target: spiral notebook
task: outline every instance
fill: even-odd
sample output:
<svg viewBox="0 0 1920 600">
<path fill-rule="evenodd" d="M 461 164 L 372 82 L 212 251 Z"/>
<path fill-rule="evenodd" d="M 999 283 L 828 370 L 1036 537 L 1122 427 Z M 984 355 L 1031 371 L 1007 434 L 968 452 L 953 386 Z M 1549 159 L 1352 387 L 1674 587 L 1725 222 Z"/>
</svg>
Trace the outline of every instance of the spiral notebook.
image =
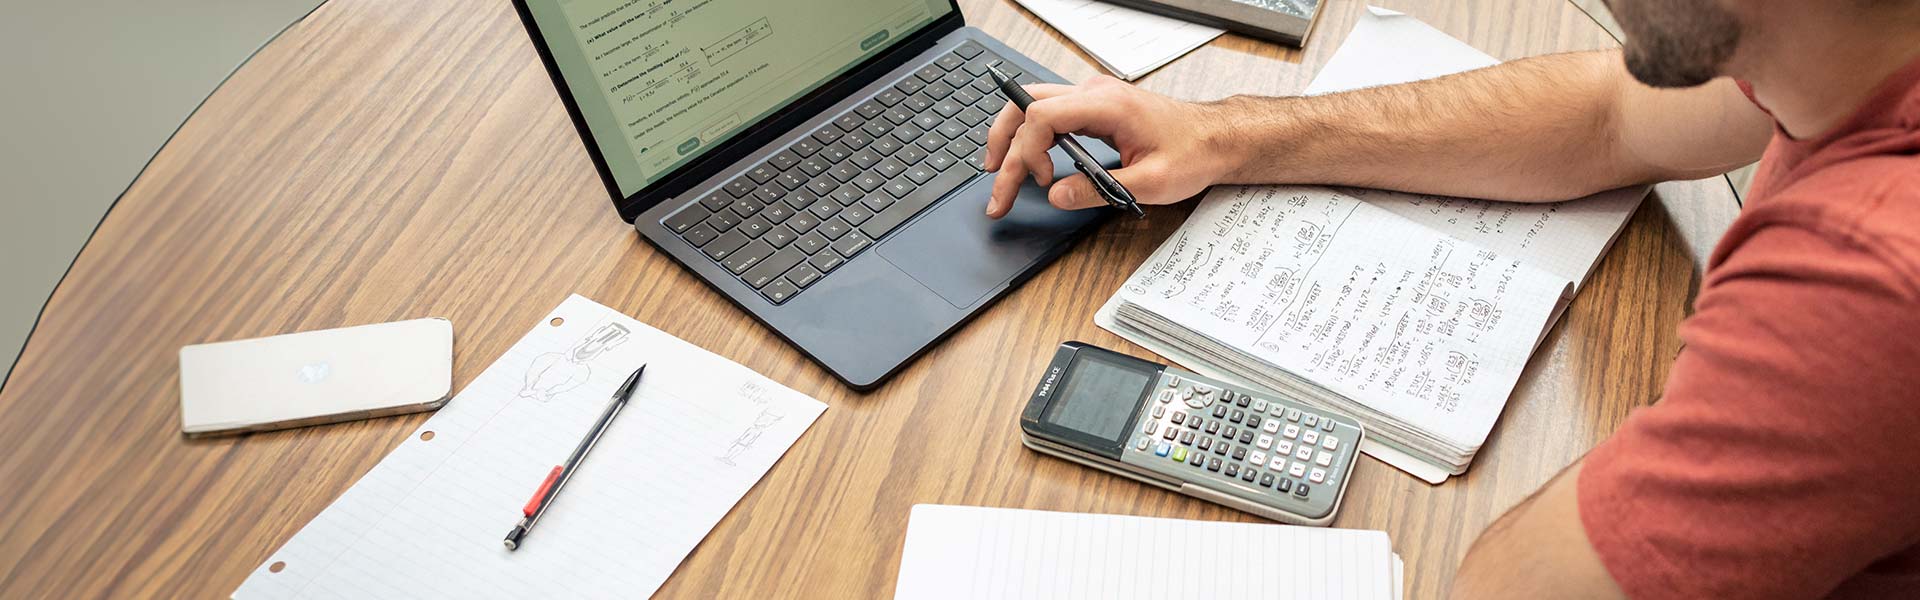
<svg viewBox="0 0 1920 600">
<path fill-rule="evenodd" d="M 657 590 L 687 555 L 824 411 L 825 405 L 720 357 L 577 295 L 567 299 L 429 420 L 266 560 L 232 595 L 236 598 L 310 598 L 647 597 Z M 519 550 L 508 552 L 501 542 L 550 468 L 564 461 L 627 375 L 644 362 L 648 367 L 634 395 Z"/>
</svg>

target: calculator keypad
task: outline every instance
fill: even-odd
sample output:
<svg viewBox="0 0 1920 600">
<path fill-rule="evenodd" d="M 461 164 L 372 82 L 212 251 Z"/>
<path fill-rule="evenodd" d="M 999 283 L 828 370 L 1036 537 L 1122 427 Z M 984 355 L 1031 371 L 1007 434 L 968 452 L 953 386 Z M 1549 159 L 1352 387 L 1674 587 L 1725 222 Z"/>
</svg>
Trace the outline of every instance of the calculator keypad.
<svg viewBox="0 0 1920 600">
<path fill-rule="evenodd" d="M 1300 508 L 1329 501 L 1327 495 L 1337 493 L 1348 463 L 1355 458 L 1342 436 L 1352 439 L 1357 429 L 1336 430 L 1336 419 L 1277 399 L 1261 398 L 1168 373 L 1138 418 L 1141 425 L 1132 449 L 1160 470 L 1171 470 L 1194 482 L 1214 477 L 1239 489 L 1257 488 L 1264 497 L 1280 500 L 1279 505 Z"/>
</svg>

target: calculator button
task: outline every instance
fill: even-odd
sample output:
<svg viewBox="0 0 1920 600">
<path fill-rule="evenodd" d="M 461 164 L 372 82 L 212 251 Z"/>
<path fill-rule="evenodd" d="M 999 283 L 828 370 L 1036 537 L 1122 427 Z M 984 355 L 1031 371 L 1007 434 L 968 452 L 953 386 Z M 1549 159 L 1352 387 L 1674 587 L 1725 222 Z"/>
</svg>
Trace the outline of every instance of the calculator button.
<svg viewBox="0 0 1920 600">
<path fill-rule="evenodd" d="M 1256 450 L 1250 453 L 1247 457 L 1247 461 L 1252 464 L 1259 465 L 1264 465 L 1267 461 L 1267 453 Z"/>
<path fill-rule="evenodd" d="M 1203 396 L 1207 396 L 1211 394 L 1215 391 L 1213 388 L 1195 383 L 1192 388 L 1193 393 Z"/>
<path fill-rule="evenodd" d="M 1262 487 L 1274 487 L 1276 479 L 1273 474 L 1267 473 L 1260 476 L 1259 483 Z"/>
<path fill-rule="evenodd" d="M 1319 418 L 1317 415 L 1308 414 L 1303 417 L 1302 425 L 1307 428 L 1314 428 L 1318 426 Z"/>
<path fill-rule="evenodd" d="M 1192 452 L 1189 456 L 1188 464 L 1198 467 L 1204 465 L 1206 461 L 1203 453 L 1197 452 Z"/>
<path fill-rule="evenodd" d="M 1151 435 L 1156 433 L 1159 423 L 1158 421 L 1148 421 L 1143 430 L 1144 434 Z"/>
<path fill-rule="evenodd" d="M 1141 437 L 1135 444 L 1136 449 L 1142 451 L 1146 451 L 1151 443 L 1149 437 Z"/>
<path fill-rule="evenodd" d="M 1256 413 L 1265 413 L 1268 409 L 1268 405 L 1267 401 L 1259 399 L 1251 401 L 1251 409 Z"/>
<path fill-rule="evenodd" d="M 1176 447 L 1172 449 L 1171 456 L 1172 460 L 1179 461 L 1183 461 L 1187 458 L 1188 452 L 1186 448 L 1182 447 Z"/>
<path fill-rule="evenodd" d="M 1323 469 L 1319 468 L 1315 468 L 1310 471 L 1308 478 L 1309 481 L 1316 484 L 1325 482 L 1327 472 Z"/>
<path fill-rule="evenodd" d="M 1175 411 L 1170 418 L 1170 423 L 1177 425 L 1183 423 L 1186 417 L 1186 413 L 1177 411 Z"/>
<path fill-rule="evenodd" d="M 1313 455 L 1313 449 L 1308 446 L 1299 446 L 1293 455 L 1296 460 L 1301 461 L 1306 461 L 1311 459 Z"/>
<path fill-rule="evenodd" d="M 1289 466 L 1288 471 L 1290 476 L 1297 478 L 1305 476 L 1307 468 L 1306 463 L 1294 462 Z"/>
<path fill-rule="evenodd" d="M 1245 419 L 1245 415 L 1244 411 L 1238 410 L 1234 410 L 1229 418 L 1229 420 L 1235 423 L 1240 423 Z"/>
<path fill-rule="evenodd" d="M 1289 408 L 1284 411 L 1285 418 L 1289 421 L 1296 421 L 1300 420 L 1302 413 L 1297 409 Z"/>
<path fill-rule="evenodd" d="M 1309 494 L 1310 489 L 1308 484 L 1304 483 L 1301 483 L 1294 487 L 1294 495 L 1300 498 L 1306 498 Z"/>
<path fill-rule="evenodd" d="M 1230 440 L 1238 437 L 1239 431 L 1236 427 L 1228 426 L 1223 429 L 1222 436 Z"/>
<path fill-rule="evenodd" d="M 1242 408 L 1246 408 L 1250 407 L 1252 401 L 1247 395 L 1239 395 L 1235 400 L 1236 405 Z"/>
<path fill-rule="evenodd" d="M 1255 481 L 1256 475 L 1256 471 L 1250 468 L 1243 471 L 1241 475 L 1241 479 L 1246 482 L 1251 482 Z"/>
<path fill-rule="evenodd" d="M 1164 404 L 1172 401 L 1174 397 L 1174 392 L 1171 390 L 1164 390 L 1157 395 L 1158 401 Z"/>
<path fill-rule="evenodd" d="M 1225 465 L 1223 472 L 1227 477 L 1237 477 L 1239 474 L 1239 465 L 1230 463 Z"/>
<path fill-rule="evenodd" d="M 1288 461 L 1282 456 L 1275 456 L 1270 461 L 1267 468 L 1277 471 L 1281 471 L 1287 468 Z"/>
<path fill-rule="evenodd" d="M 1167 440 L 1174 440 L 1180 432 L 1177 428 L 1169 426 L 1164 430 L 1163 438 Z"/>
<path fill-rule="evenodd" d="M 1313 445 L 1318 443 L 1319 439 L 1319 433 L 1314 431 L 1305 431 L 1300 438 L 1305 445 Z"/>
<path fill-rule="evenodd" d="M 1177 388 L 1182 382 L 1181 378 L 1177 375 L 1172 375 L 1167 380 L 1166 385 L 1171 388 Z"/>
<path fill-rule="evenodd" d="M 1316 454 L 1315 459 L 1315 463 L 1320 466 L 1325 467 L 1330 466 L 1333 456 L 1330 452 L 1321 451 Z"/>
<path fill-rule="evenodd" d="M 1207 470 L 1216 472 L 1220 471 L 1222 467 L 1222 462 L 1219 458 L 1208 459 L 1207 466 Z"/>
<path fill-rule="evenodd" d="M 1279 492 L 1286 493 L 1292 488 L 1292 480 L 1284 478 L 1279 478 L 1274 486 Z"/>
<path fill-rule="evenodd" d="M 1164 417 L 1165 413 L 1165 407 L 1159 406 L 1155 406 L 1151 412 L 1152 417 L 1157 419 Z"/>
<path fill-rule="evenodd" d="M 1247 458 L 1248 452 L 1246 448 L 1242 447 L 1234 447 L 1231 452 L 1232 457 L 1236 460 L 1243 460 Z"/>
<path fill-rule="evenodd" d="M 1186 424 L 1189 429 L 1193 429 L 1198 430 L 1204 421 L 1200 416 L 1193 416 L 1188 419 Z"/>
<path fill-rule="evenodd" d="M 1243 430 L 1238 438 L 1240 443 L 1245 444 L 1249 444 L 1253 442 L 1254 431 L 1248 430 Z"/>
<path fill-rule="evenodd" d="M 1169 456 L 1173 448 L 1171 445 L 1164 442 L 1159 442 L 1154 449 L 1154 453 L 1158 456 L 1164 457 Z"/>
<path fill-rule="evenodd" d="M 1200 438 L 1195 445 L 1200 450 L 1204 451 L 1210 449 L 1212 445 L 1212 438 Z"/>
<path fill-rule="evenodd" d="M 1226 443 L 1220 443 L 1213 446 L 1213 450 L 1215 454 L 1224 456 L 1227 455 L 1230 445 Z"/>
<path fill-rule="evenodd" d="M 1295 424 L 1286 424 L 1282 433 L 1284 437 L 1291 439 L 1298 438 L 1301 429 Z"/>
<path fill-rule="evenodd" d="M 1324 418 L 1321 426 L 1322 430 L 1329 432 L 1333 431 L 1335 425 L 1334 421 L 1330 418 Z"/>
<path fill-rule="evenodd" d="M 1191 431 L 1183 433 L 1180 437 L 1180 442 L 1184 445 L 1190 445 L 1194 442 L 1195 434 Z"/>
<path fill-rule="evenodd" d="M 1227 408 L 1223 405 L 1221 406 L 1215 406 L 1211 414 L 1216 418 L 1225 418 L 1228 414 Z"/>
<path fill-rule="evenodd" d="M 1262 419 L 1257 414 L 1253 415 L 1249 415 L 1245 422 L 1246 426 L 1250 428 L 1259 428 L 1262 424 Z"/>
<path fill-rule="evenodd" d="M 1277 442 L 1273 449 L 1276 455 L 1283 457 L 1289 455 L 1293 452 L 1294 446 L 1293 442 L 1284 440 Z"/>
<path fill-rule="evenodd" d="M 1269 435 L 1260 435 L 1258 439 L 1256 446 L 1261 449 L 1270 449 L 1273 447 L 1274 441 L 1273 437 Z"/>
<path fill-rule="evenodd" d="M 1268 420 L 1263 425 L 1263 431 L 1271 434 L 1280 432 L 1282 422 L 1278 420 Z"/>
<path fill-rule="evenodd" d="M 1338 438 L 1332 435 L 1323 436 L 1322 447 L 1327 450 L 1337 450 Z"/>
<path fill-rule="evenodd" d="M 1219 434 L 1221 426 L 1217 420 L 1212 422 L 1208 422 L 1205 429 L 1208 434 Z"/>
</svg>

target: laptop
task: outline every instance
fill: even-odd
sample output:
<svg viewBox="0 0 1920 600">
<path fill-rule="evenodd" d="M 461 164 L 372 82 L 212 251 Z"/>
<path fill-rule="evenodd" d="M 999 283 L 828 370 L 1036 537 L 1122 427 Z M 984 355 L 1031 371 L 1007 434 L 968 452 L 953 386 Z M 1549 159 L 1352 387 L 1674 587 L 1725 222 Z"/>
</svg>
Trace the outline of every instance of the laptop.
<svg viewBox="0 0 1920 600">
<path fill-rule="evenodd" d="M 1060 211 L 1047 204 L 1044 189 L 1025 182 L 1010 214 L 997 221 L 983 216 L 994 176 L 981 170 L 986 131 L 1005 101 L 984 74 L 993 62 L 1021 83 L 1064 82 L 1061 78 L 977 29 L 966 26 L 954 0 L 514 0 L 520 15 L 619 213 L 644 238 L 848 385 L 869 390 L 1041 269 L 1112 214 L 1112 209 Z M 1081 140 L 1106 167 L 1118 167 L 1119 156 L 1105 143 Z M 1072 162 L 1055 149 L 1055 173 L 1073 173 Z"/>
</svg>

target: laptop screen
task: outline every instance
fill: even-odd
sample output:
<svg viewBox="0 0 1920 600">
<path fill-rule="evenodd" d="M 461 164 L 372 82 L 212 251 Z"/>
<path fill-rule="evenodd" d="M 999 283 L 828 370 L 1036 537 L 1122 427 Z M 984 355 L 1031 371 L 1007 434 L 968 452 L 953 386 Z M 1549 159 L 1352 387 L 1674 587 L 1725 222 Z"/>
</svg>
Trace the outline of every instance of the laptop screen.
<svg viewBox="0 0 1920 600">
<path fill-rule="evenodd" d="M 953 10 L 950 0 L 525 0 L 527 6 L 622 194 L 629 196 L 891 45 Z"/>
</svg>

